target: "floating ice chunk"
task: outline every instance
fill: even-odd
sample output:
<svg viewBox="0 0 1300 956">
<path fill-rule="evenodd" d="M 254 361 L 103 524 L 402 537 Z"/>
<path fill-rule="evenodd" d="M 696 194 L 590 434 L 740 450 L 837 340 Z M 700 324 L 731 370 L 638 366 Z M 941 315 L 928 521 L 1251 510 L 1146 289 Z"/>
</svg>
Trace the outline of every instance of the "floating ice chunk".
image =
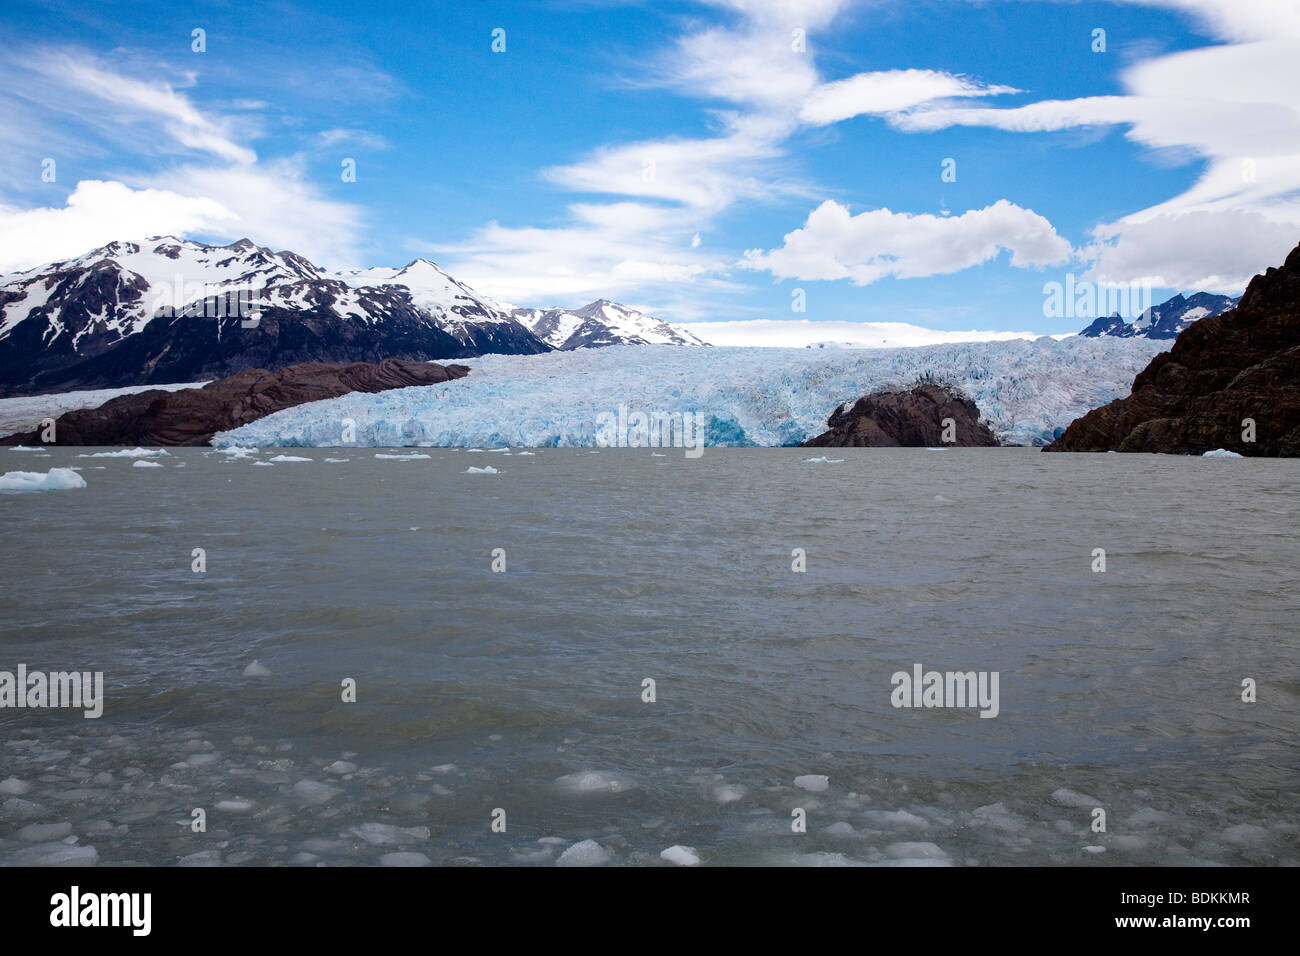
<svg viewBox="0 0 1300 956">
<path fill-rule="evenodd" d="M 660 858 L 668 862 L 681 866 L 693 866 L 701 861 L 694 848 L 680 845 L 675 845 L 661 851 Z"/>
<path fill-rule="evenodd" d="M 389 454 L 376 453 L 373 457 L 377 459 L 396 460 L 409 460 L 430 459 L 431 456 L 426 454 L 399 454 L 395 455 Z"/>
<path fill-rule="evenodd" d="M 24 842 L 43 843 L 60 840 L 71 834 L 72 826 L 71 822 L 47 823 L 46 824 L 34 823 L 26 826 L 17 831 L 16 837 Z"/>
<path fill-rule="evenodd" d="M 732 802 L 736 802 L 744 798 L 746 794 L 746 790 L 742 786 L 727 784 L 721 784 L 714 787 L 711 792 L 712 797 L 717 803 L 727 804 Z"/>
<path fill-rule="evenodd" d="M 176 865 L 182 867 L 215 867 L 220 866 L 222 862 L 221 853 L 216 850 L 205 850 L 182 856 Z"/>
<path fill-rule="evenodd" d="M 511 855 L 512 861 L 520 863 L 542 863 L 549 862 L 553 856 L 553 851 L 551 847 L 544 846 L 536 850 L 516 850 Z"/>
<path fill-rule="evenodd" d="M 342 458 L 328 457 L 324 459 L 324 462 L 329 463 L 340 463 L 347 462 L 351 459 L 347 458 Z"/>
<path fill-rule="evenodd" d="M 132 462 L 132 467 L 137 468 L 162 468 L 163 466 L 159 462 L 141 459 Z"/>
<path fill-rule="evenodd" d="M 520 451 L 515 453 L 518 456 L 535 456 L 535 453 L 531 451 Z"/>
<path fill-rule="evenodd" d="M 370 822 L 351 828 L 348 833 L 358 837 L 371 845 L 398 845 L 426 841 L 431 837 L 429 827 L 420 826 L 412 827 L 402 827 L 394 825 Z"/>
<path fill-rule="evenodd" d="M 320 805 L 327 802 L 340 792 L 339 788 L 321 782 L 309 780 L 303 780 L 294 785 L 293 792 L 302 801 L 312 805 Z"/>
<path fill-rule="evenodd" d="M 898 828 L 903 827 L 919 829 L 928 829 L 930 825 L 926 820 L 907 811 L 901 809 L 897 811 L 869 811 L 864 814 L 865 818 L 874 825 L 889 828 Z"/>
<path fill-rule="evenodd" d="M 612 857 L 598 842 L 588 839 L 575 844 L 566 849 L 560 856 L 555 865 L 560 866 L 598 866 L 607 863 Z"/>
<path fill-rule="evenodd" d="M 1269 841 L 1269 834 L 1267 830 L 1257 825 L 1243 823 L 1226 828 L 1223 833 L 1223 837 L 1227 842 L 1244 847 L 1257 847 L 1266 846 Z"/>
<path fill-rule="evenodd" d="M 1202 458 L 1223 459 L 1239 459 L 1244 457 L 1243 455 L 1221 448 L 1215 450 L 1204 452 Z"/>
<path fill-rule="evenodd" d="M 272 676 L 272 671 L 260 663 L 257 659 L 244 668 L 241 676 L 250 677 L 267 677 Z"/>
<path fill-rule="evenodd" d="M 308 457 L 284 455 L 282 454 L 273 457 L 269 459 L 270 462 L 275 463 L 307 462 L 311 462 L 314 460 Z"/>
<path fill-rule="evenodd" d="M 17 445 L 19 446 L 11 446 L 9 450 L 15 452 L 45 452 L 45 447 L 32 447 Z"/>
<path fill-rule="evenodd" d="M 1101 805 L 1101 801 L 1092 796 L 1074 791 L 1067 788 L 1059 788 L 1051 794 L 1051 799 L 1059 805 L 1077 808 L 1093 808 Z"/>
<path fill-rule="evenodd" d="M 76 472 L 69 468 L 52 468 L 47 473 L 18 471 L 5 473 L 0 479 L 0 492 L 8 492 L 21 493 L 86 488 L 86 481 Z"/>
<path fill-rule="evenodd" d="M 446 764 L 438 765 L 431 768 L 431 772 L 442 774 L 453 772 L 458 769 L 457 765 L 453 763 L 448 763 Z"/>
<path fill-rule="evenodd" d="M 620 792 L 631 788 L 630 784 L 626 781 L 607 773 L 595 771 L 585 771 L 558 777 L 556 783 L 560 788 L 571 793 Z"/>
<path fill-rule="evenodd" d="M 236 459 L 248 457 L 261 453 L 259 448 L 236 445 L 231 445 L 222 447 L 217 449 L 218 453 L 226 455 Z"/>
<path fill-rule="evenodd" d="M 810 775 L 797 776 L 794 780 L 794 785 L 798 788 L 816 793 L 826 791 L 829 785 L 829 778 L 824 775 Z"/>
<path fill-rule="evenodd" d="M 951 503 L 951 500 L 940 494 L 934 495 L 934 501 L 942 503 Z"/>
<path fill-rule="evenodd" d="M 404 851 L 389 853 L 380 857 L 380 864 L 387 867 L 422 867 L 431 865 L 432 861 L 423 853 Z"/>
<path fill-rule="evenodd" d="M 132 449 L 122 449 L 117 451 L 94 453 L 86 455 L 80 455 L 77 457 L 94 458 L 143 458 L 170 457 L 170 453 L 163 449 L 147 449 L 140 447 Z"/>
<path fill-rule="evenodd" d="M 356 764 L 346 761 L 338 760 L 325 767 L 325 772 L 335 775 L 344 775 L 356 772 L 358 768 Z"/>
<path fill-rule="evenodd" d="M 98 863 L 98 854 L 94 847 L 68 844 L 61 842 L 50 842 L 33 845 L 22 849 L 5 860 L 7 865 L 24 866 L 92 866 Z"/>
<path fill-rule="evenodd" d="M 845 459 L 833 459 L 824 456 L 819 457 L 803 459 L 803 463 L 842 463 Z"/>
<path fill-rule="evenodd" d="M 1099 845 L 1090 845 L 1082 847 L 1083 851 L 1094 855 L 1106 852 L 1106 847 Z"/>
<path fill-rule="evenodd" d="M 12 776 L 0 781 L 0 794 L 6 794 L 14 796 L 20 796 L 27 793 L 31 790 L 31 784 Z"/>
<path fill-rule="evenodd" d="M 927 451 L 945 451 L 950 450 L 946 447 L 941 446 L 939 447 L 930 447 L 928 446 L 924 449 Z"/>
<path fill-rule="evenodd" d="M 220 811 L 237 813 L 249 811 L 254 805 L 251 801 L 244 799 L 228 799 L 219 801 L 215 804 L 215 808 Z"/>
<path fill-rule="evenodd" d="M 944 863 L 950 862 L 950 856 L 936 844 L 928 842 L 896 842 L 888 845 L 885 849 L 886 854 L 893 859 L 909 863 L 920 862 L 934 864 L 935 862 Z"/>
<path fill-rule="evenodd" d="M 467 469 L 467 474 L 499 474 L 498 469 L 491 466 L 487 466 L 480 468 L 472 466 Z"/>
<path fill-rule="evenodd" d="M 651 456 L 654 457 L 667 457 L 667 455 L 663 453 L 653 453 L 652 451 Z"/>
<path fill-rule="evenodd" d="M 258 466 L 273 467 L 272 463 L 268 461 L 259 461 L 261 460 L 252 462 L 253 465 Z"/>
</svg>

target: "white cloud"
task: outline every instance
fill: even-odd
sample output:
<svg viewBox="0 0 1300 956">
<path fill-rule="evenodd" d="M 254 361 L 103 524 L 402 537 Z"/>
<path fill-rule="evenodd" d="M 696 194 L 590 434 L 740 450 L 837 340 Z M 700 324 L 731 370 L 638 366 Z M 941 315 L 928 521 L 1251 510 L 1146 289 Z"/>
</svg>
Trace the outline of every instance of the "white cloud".
<svg viewBox="0 0 1300 956">
<path fill-rule="evenodd" d="M 152 189 L 134 190 L 120 183 L 89 180 L 78 183 L 63 207 L 44 207 L 25 210 L 0 206 L 0 273 L 12 272 L 79 255 L 113 240 L 222 229 L 237 217 L 214 199 L 188 196 L 165 190 Z"/>
<path fill-rule="evenodd" d="M 1124 282 L 1155 276 L 1176 287 L 1239 290 L 1252 274 L 1280 261 L 1300 238 L 1300 70 L 1300 2 L 1293 0 L 1129 0 L 1184 11 L 1225 43 L 1146 59 L 1123 71 L 1125 94 L 1039 102 L 1015 108 L 931 106 L 892 115 L 889 120 L 904 131 L 925 132 L 961 125 L 1028 133 L 1107 125 L 1125 125 L 1127 138 L 1151 150 L 1204 165 L 1195 183 L 1182 193 L 1111 222 L 1098 223 L 1085 253 L 1093 264 L 1087 275 L 1090 280 Z"/>
<path fill-rule="evenodd" d="M 810 124 L 823 125 L 865 114 L 882 115 L 913 108 L 939 99 L 996 95 L 1020 92 L 1011 86 L 987 86 L 961 76 L 926 69 L 907 69 L 862 73 L 846 79 L 823 84 L 812 91 L 802 106 L 799 117 Z"/>
<path fill-rule="evenodd" d="M 848 279 L 861 286 L 888 276 L 907 278 L 946 274 L 986 262 L 1009 249 L 1013 266 L 1040 266 L 1068 261 L 1073 251 L 1045 218 L 1004 199 L 982 209 L 970 210 L 958 216 L 900 213 L 879 209 L 851 215 L 847 207 L 829 199 L 811 213 L 803 227 L 786 235 L 783 247 L 771 251 L 753 250 L 746 253 L 745 266 L 771 271 L 776 277 L 809 280 Z"/>
<path fill-rule="evenodd" d="M 1094 262 L 1087 278 L 1101 282 L 1128 282 L 1134 277 L 1149 277 L 1153 286 L 1232 293 L 1239 292 L 1253 276 L 1271 265 L 1279 265 L 1300 240 L 1300 230 L 1294 224 L 1270 221 L 1257 212 L 1241 211 L 1200 212 L 1156 216 L 1143 221 L 1106 225 L 1096 230 L 1097 242 L 1082 252 Z"/>
</svg>

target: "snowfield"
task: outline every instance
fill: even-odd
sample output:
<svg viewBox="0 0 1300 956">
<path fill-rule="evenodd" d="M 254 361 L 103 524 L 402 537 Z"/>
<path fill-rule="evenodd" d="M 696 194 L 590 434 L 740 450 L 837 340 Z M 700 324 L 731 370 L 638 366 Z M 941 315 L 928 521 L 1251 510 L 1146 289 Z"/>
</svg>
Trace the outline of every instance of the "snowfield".
<svg viewBox="0 0 1300 956">
<path fill-rule="evenodd" d="M 791 446 L 825 431 L 825 420 L 837 406 L 881 387 L 913 385 L 924 373 L 956 385 L 972 398 L 999 438 L 1014 444 L 1043 445 L 1085 412 L 1129 393 L 1133 377 L 1172 342 L 1140 338 L 1041 338 L 1033 340 L 950 344 L 864 351 L 718 347 L 703 349 L 642 345 L 519 356 L 491 355 L 462 361 L 473 369 L 467 378 L 447 383 L 347 396 L 290 408 L 212 439 L 215 446 L 342 446 L 345 422 L 353 422 L 356 446 L 531 447 L 596 447 L 598 422 L 626 411 L 673 414 L 700 412 L 706 423 L 706 446 Z"/>
</svg>

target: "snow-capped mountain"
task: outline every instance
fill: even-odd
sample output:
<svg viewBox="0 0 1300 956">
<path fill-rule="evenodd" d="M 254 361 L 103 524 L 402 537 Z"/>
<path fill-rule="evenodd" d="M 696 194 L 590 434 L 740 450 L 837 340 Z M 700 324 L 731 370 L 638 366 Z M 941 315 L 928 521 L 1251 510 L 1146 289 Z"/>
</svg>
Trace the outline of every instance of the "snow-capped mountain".
<svg viewBox="0 0 1300 956">
<path fill-rule="evenodd" d="M 704 341 L 692 333 L 649 315 L 602 298 L 573 311 L 556 308 L 546 310 L 534 309 L 514 309 L 513 316 L 554 349 L 563 350 L 630 344 L 707 345 Z"/>
<path fill-rule="evenodd" d="M 220 247 L 167 236 L 148 240 L 114 242 L 79 256 L 0 278 L 0 394 L 182 382 L 222 377 L 253 367 L 275 369 L 301 361 L 375 361 L 388 357 L 428 360 L 460 358 L 490 353 L 533 354 L 552 349 L 511 315 L 511 308 L 480 295 L 421 258 L 401 268 L 334 274 L 291 252 L 275 252 L 245 239 Z"/>
<path fill-rule="evenodd" d="M 1078 334 L 1087 337 L 1111 336 L 1116 337 L 1142 337 L 1154 339 L 1175 339 L 1186 328 L 1199 319 L 1220 314 L 1234 308 L 1238 299 L 1199 291 L 1188 298 L 1179 293 L 1163 303 L 1149 307 L 1131 325 L 1118 315 L 1099 318 Z"/>
</svg>

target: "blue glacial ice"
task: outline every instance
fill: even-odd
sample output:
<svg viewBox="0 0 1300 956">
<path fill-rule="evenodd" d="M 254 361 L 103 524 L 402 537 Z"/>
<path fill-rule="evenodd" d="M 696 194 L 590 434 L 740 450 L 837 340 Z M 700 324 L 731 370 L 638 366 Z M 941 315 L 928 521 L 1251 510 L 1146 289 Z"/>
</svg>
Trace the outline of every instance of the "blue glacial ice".
<svg viewBox="0 0 1300 956">
<path fill-rule="evenodd" d="M 712 446 L 790 446 L 821 433 L 834 407 L 882 387 L 911 386 L 923 375 L 958 386 L 971 397 L 998 437 L 1013 444 L 1040 445 L 1052 440 L 1077 417 L 1130 391 L 1132 380 L 1168 342 L 1138 338 L 1041 338 L 1034 340 L 950 344 L 877 350 L 823 350 L 721 347 L 621 346 L 524 356 L 491 355 L 465 360 L 471 375 L 456 381 L 369 394 L 357 393 L 287 409 L 214 438 L 213 445 L 273 446 L 595 447 L 600 444 L 599 423 L 619 413 L 700 414 L 705 424 L 705 444 Z"/>
</svg>

